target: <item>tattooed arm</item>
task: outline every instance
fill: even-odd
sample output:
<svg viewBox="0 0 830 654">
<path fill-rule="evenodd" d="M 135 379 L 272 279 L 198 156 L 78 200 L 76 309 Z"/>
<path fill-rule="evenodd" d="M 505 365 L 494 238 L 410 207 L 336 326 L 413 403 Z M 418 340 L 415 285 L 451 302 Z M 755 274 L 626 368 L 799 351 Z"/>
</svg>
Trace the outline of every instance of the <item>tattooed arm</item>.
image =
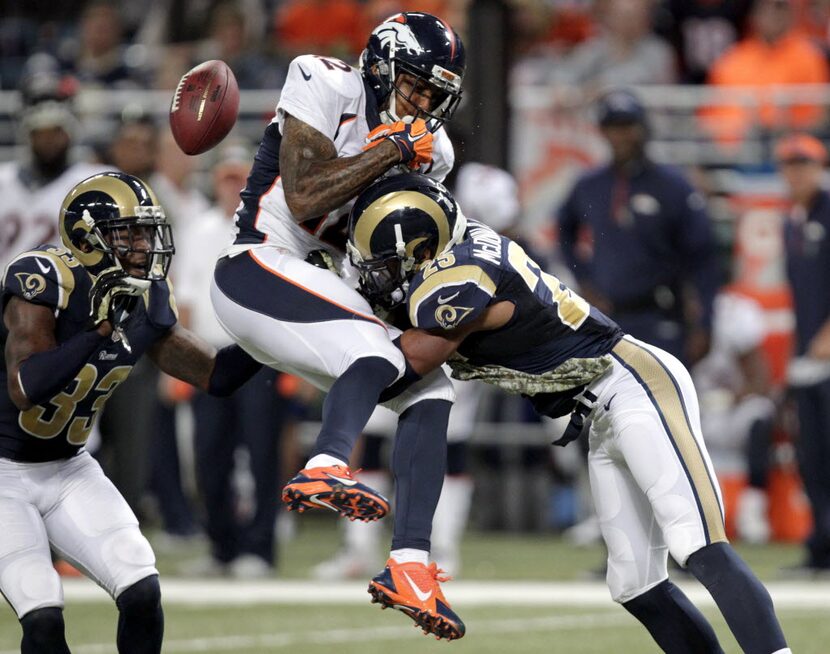
<svg viewBox="0 0 830 654">
<path fill-rule="evenodd" d="M 324 214 L 344 204 L 356 195 L 366 186 L 401 160 L 400 150 L 391 142 L 385 142 L 358 155 L 338 158 L 334 143 L 319 131 L 291 115 L 287 115 L 284 122 L 282 143 L 280 149 L 280 168 L 286 201 L 296 221 L 301 222 Z"/>
</svg>

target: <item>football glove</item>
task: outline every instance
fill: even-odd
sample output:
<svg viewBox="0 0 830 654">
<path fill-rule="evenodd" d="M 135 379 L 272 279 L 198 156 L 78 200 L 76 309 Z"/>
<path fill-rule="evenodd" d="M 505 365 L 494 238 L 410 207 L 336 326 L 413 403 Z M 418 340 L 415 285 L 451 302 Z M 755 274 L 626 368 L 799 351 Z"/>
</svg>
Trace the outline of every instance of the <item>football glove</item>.
<svg viewBox="0 0 830 654">
<path fill-rule="evenodd" d="M 413 170 L 417 169 L 421 164 L 428 164 L 432 162 L 433 134 L 428 130 L 426 122 L 419 118 L 409 123 L 398 121 L 390 125 L 379 125 L 366 136 L 366 144 L 363 148 L 364 152 L 387 140 L 395 144 L 400 153 L 400 161 Z"/>
<path fill-rule="evenodd" d="M 102 271 L 95 280 L 90 290 L 89 296 L 90 302 L 90 328 L 96 328 L 103 322 L 107 320 L 111 321 L 114 327 L 118 327 L 126 318 L 133 303 L 133 298 L 143 294 L 149 287 L 151 281 L 130 277 L 121 266 L 113 266 Z"/>
</svg>

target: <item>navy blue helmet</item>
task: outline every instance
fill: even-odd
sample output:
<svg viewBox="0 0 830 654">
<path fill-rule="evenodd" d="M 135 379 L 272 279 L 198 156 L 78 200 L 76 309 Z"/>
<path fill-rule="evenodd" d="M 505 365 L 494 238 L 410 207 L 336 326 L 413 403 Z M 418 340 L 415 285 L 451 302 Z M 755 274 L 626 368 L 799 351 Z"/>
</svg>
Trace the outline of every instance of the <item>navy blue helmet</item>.
<svg viewBox="0 0 830 654">
<path fill-rule="evenodd" d="M 349 217 L 349 237 L 347 248 L 350 260 L 359 273 L 361 292 L 375 306 L 390 310 L 405 300 L 409 282 L 421 265 L 448 250 L 463 238 L 467 222 L 453 197 L 442 184 L 424 175 L 411 173 L 385 177 L 366 188 L 357 198 Z"/>
<path fill-rule="evenodd" d="M 434 15 L 418 12 L 405 12 L 390 17 L 374 29 L 360 59 L 361 72 L 375 94 L 383 122 L 388 123 L 400 120 L 395 111 L 395 103 L 391 101 L 393 91 L 408 100 L 408 95 L 398 88 L 396 83 L 399 73 L 405 73 L 415 76 L 422 83 L 432 86 L 434 100 L 429 111 L 423 112 L 432 132 L 437 130 L 443 123 L 451 118 L 459 103 L 462 95 L 461 86 L 465 68 L 465 53 L 461 39 L 447 23 Z"/>
</svg>

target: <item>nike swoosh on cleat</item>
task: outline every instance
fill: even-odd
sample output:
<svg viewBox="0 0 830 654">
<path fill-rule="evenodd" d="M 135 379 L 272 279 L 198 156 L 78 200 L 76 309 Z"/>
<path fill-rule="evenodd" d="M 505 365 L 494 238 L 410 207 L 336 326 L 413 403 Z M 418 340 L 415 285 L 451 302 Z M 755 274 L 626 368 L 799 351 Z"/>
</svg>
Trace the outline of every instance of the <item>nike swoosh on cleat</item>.
<svg viewBox="0 0 830 654">
<path fill-rule="evenodd" d="M 339 509 L 338 509 L 327 503 L 323 501 L 318 499 L 318 495 L 316 494 L 308 497 L 307 501 L 314 504 L 328 509 L 339 513 Z"/>
<path fill-rule="evenodd" d="M 603 407 L 605 411 L 611 410 L 610 409 L 610 407 L 611 403 L 616 396 L 616 392 L 608 401 Z"/>
<path fill-rule="evenodd" d="M 437 300 L 438 305 L 439 304 L 444 304 L 450 301 L 456 297 L 460 294 L 460 290 L 458 292 L 446 297 L 439 296 Z"/>
<path fill-rule="evenodd" d="M 298 63 L 298 68 L 299 68 L 303 77 L 306 81 L 308 81 L 312 78 L 311 74 L 307 74 Z"/>
<path fill-rule="evenodd" d="M 351 479 L 339 477 L 330 473 L 326 473 L 330 478 L 335 480 L 347 486 L 353 486 L 357 484 L 357 481 Z"/>
<path fill-rule="evenodd" d="M 403 572 L 403 575 L 406 579 L 420 601 L 425 602 L 432 597 L 432 590 L 425 593 L 421 590 L 418 586 L 409 576 L 406 572 Z"/>
</svg>

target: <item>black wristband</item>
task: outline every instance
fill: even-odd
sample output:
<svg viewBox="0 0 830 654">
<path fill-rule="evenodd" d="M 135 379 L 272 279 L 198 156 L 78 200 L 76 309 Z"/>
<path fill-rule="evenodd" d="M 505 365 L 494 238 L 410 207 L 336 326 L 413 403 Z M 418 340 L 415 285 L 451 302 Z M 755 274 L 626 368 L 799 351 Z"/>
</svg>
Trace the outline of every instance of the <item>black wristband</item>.
<svg viewBox="0 0 830 654">
<path fill-rule="evenodd" d="M 220 349 L 216 354 L 214 368 L 208 383 L 208 393 L 215 396 L 227 396 L 231 394 L 246 382 L 262 368 L 262 364 L 254 359 L 235 343 Z"/>
<path fill-rule="evenodd" d="M 94 330 L 77 333 L 57 347 L 50 350 L 33 354 L 22 362 L 19 369 L 19 379 L 23 392 L 28 400 L 34 404 L 41 404 L 53 398 L 73 379 L 95 351 L 107 339 Z"/>
</svg>

